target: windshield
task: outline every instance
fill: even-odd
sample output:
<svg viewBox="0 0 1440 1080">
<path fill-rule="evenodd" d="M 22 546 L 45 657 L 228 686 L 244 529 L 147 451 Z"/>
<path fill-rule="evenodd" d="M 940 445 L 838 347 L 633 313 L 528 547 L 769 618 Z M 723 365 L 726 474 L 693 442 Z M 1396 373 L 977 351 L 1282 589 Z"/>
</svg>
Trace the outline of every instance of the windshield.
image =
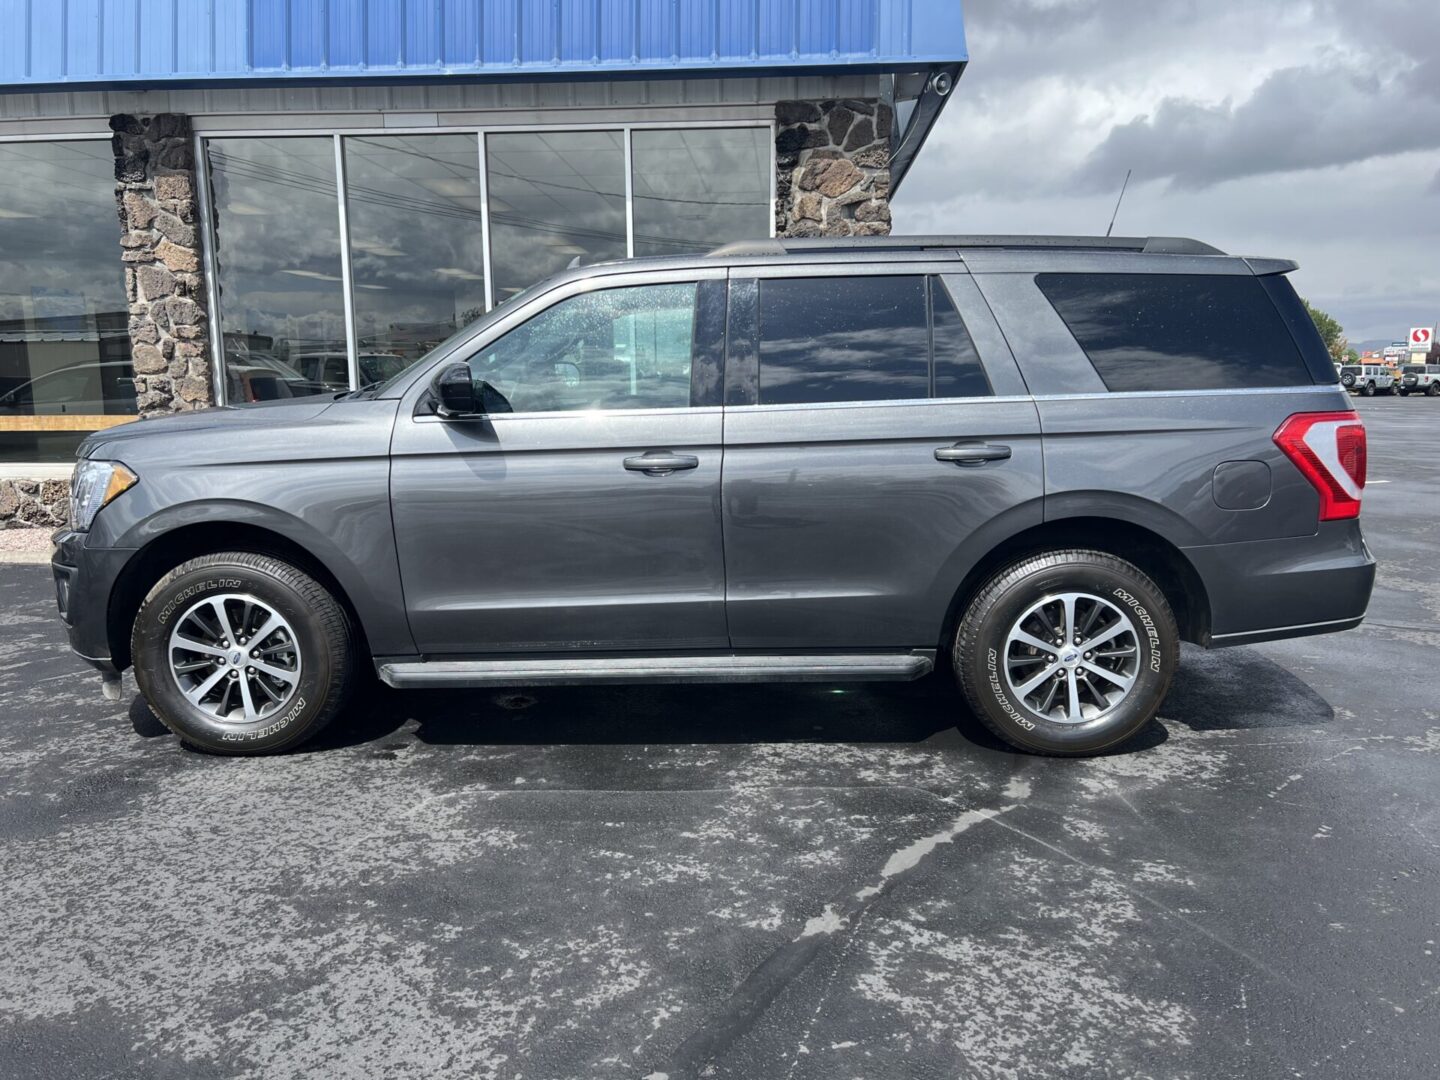
<svg viewBox="0 0 1440 1080">
<path fill-rule="evenodd" d="M 546 278 L 512 297 L 503 301 L 480 319 L 469 323 L 461 327 L 422 356 L 413 361 L 394 374 L 387 376 L 383 385 L 362 387 L 377 396 L 384 396 L 406 373 L 410 367 L 423 362 L 436 353 L 450 349 L 453 345 L 473 333 L 479 323 L 486 322 L 499 315 L 506 306 L 523 304 L 536 295 L 551 287 L 552 279 Z"/>
<path fill-rule="evenodd" d="M 1359 374 L 1362 369 L 1358 366 L 1347 365 L 1342 367 L 1341 370 L 1342 374 Z"/>
</svg>

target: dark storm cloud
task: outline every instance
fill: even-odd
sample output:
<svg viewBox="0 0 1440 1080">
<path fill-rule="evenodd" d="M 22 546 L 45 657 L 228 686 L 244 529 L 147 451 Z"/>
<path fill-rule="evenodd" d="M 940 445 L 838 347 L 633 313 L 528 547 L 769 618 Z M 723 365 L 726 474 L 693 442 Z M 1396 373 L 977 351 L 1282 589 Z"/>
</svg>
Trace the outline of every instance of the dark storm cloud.
<svg viewBox="0 0 1440 1080">
<path fill-rule="evenodd" d="M 1117 175 L 1132 167 L 1138 179 L 1169 178 L 1180 187 L 1200 187 L 1239 177 L 1313 169 L 1364 161 L 1376 157 L 1440 148 L 1440 70 L 1429 71 L 1434 63 L 1396 72 L 1375 72 L 1374 67 L 1333 63 L 1275 71 L 1252 96 L 1238 103 L 1209 104 L 1177 98 L 1162 99 L 1151 114 L 1114 127 L 1077 173 L 1076 180 L 1083 188 L 1108 189 Z"/>
<path fill-rule="evenodd" d="M 1117 225 L 1121 232 L 1194 235 L 1231 250 L 1298 258 L 1303 265 L 1295 286 L 1342 320 L 1353 340 L 1386 339 L 1440 316 L 1440 1 L 1434 0 L 963 0 L 972 64 L 895 201 L 898 232 L 1103 232 L 1127 167 L 1137 169 Z"/>
</svg>

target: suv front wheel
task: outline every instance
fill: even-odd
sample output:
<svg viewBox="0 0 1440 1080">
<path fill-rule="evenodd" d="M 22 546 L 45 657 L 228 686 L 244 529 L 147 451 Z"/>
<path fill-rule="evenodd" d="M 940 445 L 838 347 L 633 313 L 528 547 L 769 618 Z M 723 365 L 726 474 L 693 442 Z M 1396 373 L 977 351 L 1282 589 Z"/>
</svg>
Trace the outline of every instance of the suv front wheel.
<svg viewBox="0 0 1440 1080">
<path fill-rule="evenodd" d="M 353 660 L 352 634 L 346 612 L 323 586 L 298 568 L 270 555 L 233 552 L 201 556 L 176 567 L 154 584 L 137 614 L 132 631 L 132 655 L 137 685 L 157 717 L 186 743 L 221 754 L 261 754 L 286 750 L 317 734 L 339 709 L 348 686 Z"/>
<path fill-rule="evenodd" d="M 1011 745 L 1033 752 L 1066 756 L 1092 754 L 1120 744 L 1153 719 L 1168 689 L 1179 658 L 1179 636 L 1172 610 L 1156 585 L 1134 565 L 1106 553 L 1086 550 L 1064 550 L 1033 556 L 1002 570 L 981 588 L 961 618 L 953 647 L 954 666 L 970 706 L 985 725 Z"/>
</svg>

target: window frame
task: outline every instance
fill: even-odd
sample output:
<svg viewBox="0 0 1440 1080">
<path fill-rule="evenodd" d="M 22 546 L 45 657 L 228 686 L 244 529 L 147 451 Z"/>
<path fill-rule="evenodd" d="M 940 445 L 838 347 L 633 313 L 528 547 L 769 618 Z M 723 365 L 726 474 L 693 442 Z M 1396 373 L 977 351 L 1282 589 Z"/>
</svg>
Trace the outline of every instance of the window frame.
<svg viewBox="0 0 1440 1080">
<path fill-rule="evenodd" d="M 1030 398 L 1007 350 L 1002 357 L 997 355 L 999 332 L 991 317 L 977 310 L 978 289 L 970 295 L 954 286 L 962 280 L 974 291 L 968 271 L 959 260 L 939 261 L 928 254 L 917 258 L 865 264 L 834 260 L 822 263 L 788 262 L 784 264 L 737 268 L 731 271 L 724 400 L 726 407 L 776 411 L 842 408 L 972 404 Z M 761 403 L 759 399 L 760 376 L 760 282 L 768 279 L 821 277 L 918 277 L 923 278 L 927 336 L 929 340 L 929 396 L 921 398 L 865 399 L 825 402 Z M 981 373 L 992 392 L 984 396 L 936 397 L 932 289 L 944 288 L 972 343 Z M 976 326 L 989 318 L 989 325 Z"/>
<path fill-rule="evenodd" d="M 618 417 L 633 415 L 672 414 L 719 407 L 718 390 L 708 392 L 704 401 L 697 399 L 696 335 L 692 338 L 691 405 L 683 406 L 604 410 L 584 410 L 481 413 L 472 417 L 441 419 L 426 407 L 431 379 L 439 369 L 451 363 L 468 362 L 514 330 L 549 309 L 585 293 L 646 285 L 697 284 L 697 312 L 708 282 L 717 282 L 723 292 L 728 271 L 723 267 L 696 267 L 686 269 L 605 273 L 562 282 L 530 298 L 522 305 L 506 311 L 504 317 L 492 323 L 476 322 L 474 331 L 425 361 L 415 364 L 405 373 L 408 380 L 396 386 L 392 393 L 400 398 L 400 412 L 418 423 L 449 423 L 475 421 L 575 418 Z M 722 340 L 714 349 L 724 353 Z"/>
<path fill-rule="evenodd" d="M 212 139 L 248 138 L 327 137 L 333 139 L 338 197 L 337 206 L 341 241 L 341 275 L 352 390 L 358 388 L 358 339 L 355 326 L 355 306 L 343 140 L 348 137 L 463 134 L 476 135 L 478 143 L 485 308 L 487 314 L 496 309 L 491 253 L 492 245 L 488 164 L 486 151 L 487 135 L 592 131 L 615 131 L 623 134 L 625 185 L 626 253 L 634 252 L 633 131 L 760 128 L 770 132 L 770 191 L 764 214 L 770 238 L 776 236 L 774 205 L 777 181 L 774 139 L 777 129 L 775 119 L 738 118 L 719 120 L 667 120 L 590 123 L 520 124 L 510 123 L 344 128 L 327 127 L 225 128 L 201 125 L 194 134 L 197 194 L 202 238 L 202 264 L 212 324 L 218 324 L 222 307 L 217 274 L 216 232 L 211 194 L 211 178 L 205 144 Z M 217 405 L 228 404 L 222 340 L 211 334 L 212 391 Z"/>
<path fill-rule="evenodd" d="M 693 286 L 691 314 L 689 364 L 686 381 L 688 402 L 684 405 L 647 405 L 619 409 L 602 408 L 533 410 L 522 410 L 493 414 L 480 414 L 480 418 L 505 417 L 551 417 L 559 415 L 606 415 L 687 411 L 696 407 L 697 354 L 701 349 L 700 321 L 702 317 L 702 291 L 705 283 L 692 279 L 680 281 L 614 284 L 603 287 L 584 290 L 557 300 L 553 303 L 536 311 L 528 318 L 469 354 L 463 362 L 469 365 L 478 357 L 498 347 L 502 347 L 505 339 L 522 331 L 532 323 L 564 305 L 604 293 L 652 288 L 682 287 Z M 635 374 L 632 366 L 631 382 L 635 383 Z"/>
<path fill-rule="evenodd" d="M 1291 392 L 1302 391 L 1335 384 L 1339 377 L 1328 355 L 1318 363 L 1297 337 L 1291 316 L 1277 300 L 1269 276 L 1234 271 L 1217 273 L 1180 267 L 1167 269 L 1100 266 L 1095 268 L 1055 267 L 1032 271 L 1029 280 L 1039 302 L 1058 323 L 1075 354 L 1100 385 L 1100 391 L 1085 396 L 1101 397 L 1170 394 L 1219 394 Z M 1310 380 L 1228 386 L 1167 387 L 1161 385 L 1141 387 L 1112 387 L 1110 378 L 1091 352 L 1091 346 L 1081 339 L 1068 317 L 1042 283 L 1045 278 L 1084 279 L 1110 279 L 1123 278 L 1171 283 L 1177 279 L 1238 280 L 1252 284 L 1257 306 L 1268 305 L 1275 336 L 1288 342 L 1293 351 L 1297 375 L 1302 374 Z M 1322 362 L 1327 382 L 1322 382 L 1316 364 Z M 1313 332 L 1313 323 L 1306 317 L 1307 326 Z M 1145 345 L 1141 334 L 1134 339 Z"/>
</svg>

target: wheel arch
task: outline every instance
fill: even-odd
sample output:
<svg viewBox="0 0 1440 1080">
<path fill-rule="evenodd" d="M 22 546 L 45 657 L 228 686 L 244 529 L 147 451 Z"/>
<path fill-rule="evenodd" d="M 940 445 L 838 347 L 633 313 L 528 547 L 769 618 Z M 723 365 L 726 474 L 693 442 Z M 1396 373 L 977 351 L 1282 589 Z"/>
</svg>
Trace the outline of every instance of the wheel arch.
<svg viewBox="0 0 1440 1080">
<path fill-rule="evenodd" d="M 136 613 L 151 588 L 162 576 L 193 557 L 220 552 L 235 551 L 274 556 L 311 575 L 333 595 L 350 620 L 361 657 L 369 655 L 365 624 L 347 588 L 329 566 L 309 548 L 283 532 L 256 521 L 212 519 L 185 523 L 153 534 L 128 560 L 112 587 L 106 612 L 106 628 L 111 658 L 120 671 L 131 665 L 131 631 Z"/>
<path fill-rule="evenodd" d="M 1210 600 L 1202 579 L 1181 549 L 1157 531 L 1132 521 L 1098 516 L 1078 516 L 1047 520 L 1014 533 L 993 546 L 970 568 L 955 591 L 942 627 L 939 648 L 944 656 L 963 612 L 986 581 L 1002 568 L 1034 554 L 1056 549 L 1083 548 L 1100 551 L 1130 561 L 1155 582 L 1173 610 L 1182 640 L 1204 645 L 1208 640 L 1210 624 Z"/>
</svg>

